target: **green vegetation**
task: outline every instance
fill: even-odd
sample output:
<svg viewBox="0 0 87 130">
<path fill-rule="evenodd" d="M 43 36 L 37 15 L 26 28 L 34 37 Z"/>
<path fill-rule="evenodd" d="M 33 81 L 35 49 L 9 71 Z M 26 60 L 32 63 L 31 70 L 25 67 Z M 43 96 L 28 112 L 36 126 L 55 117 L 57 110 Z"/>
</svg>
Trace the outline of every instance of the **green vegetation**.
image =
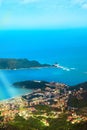
<svg viewBox="0 0 87 130">
<path fill-rule="evenodd" d="M 9 125 L 14 126 L 12 127 L 17 127 L 18 130 L 44 130 L 45 126 L 44 125 L 40 120 L 39 118 L 31 117 L 27 120 L 26 120 L 19 116 L 17 116 L 14 121 L 14 122 L 9 123 Z"/>
<path fill-rule="evenodd" d="M 38 116 L 38 117 L 34 114 L 33 116 L 26 120 L 22 117 L 21 117 L 18 115 L 17 114 L 14 120 L 15 121 L 10 122 L 4 126 L 6 127 L 4 128 L 3 129 L 3 125 L 0 130 L 87 130 L 87 122 L 84 122 L 83 124 L 83 122 L 79 124 L 74 124 L 74 125 L 69 122 L 67 122 L 67 114 L 62 114 L 58 117 L 60 118 L 54 118 L 56 119 L 50 118 L 45 118 L 42 116 Z M 41 111 L 48 112 L 48 110 L 51 110 L 48 105 L 47 107 L 46 105 L 43 107 L 39 105 L 37 106 L 36 107 L 37 111 Z M 49 125 L 50 126 L 46 126 L 44 123 L 44 119 Z"/>
<path fill-rule="evenodd" d="M 68 105 L 72 107 L 81 108 L 87 107 L 87 92 L 85 92 L 80 95 L 81 97 L 81 99 L 79 99 L 75 96 L 72 96 L 72 94 L 69 98 Z"/>
<path fill-rule="evenodd" d="M 69 89 L 71 90 L 75 90 L 73 89 L 77 90 L 81 88 L 84 88 L 82 89 L 87 90 L 87 82 L 83 82 L 85 83 L 81 83 L 79 84 L 74 86 L 70 86 Z"/>
<path fill-rule="evenodd" d="M 54 119 L 48 119 L 47 122 L 49 122 L 49 126 L 45 126 L 43 122 L 42 122 L 40 118 L 37 118 L 31 117 L 27 120 L 26 120 L 21 117 L 17 116 L 14 121 L 15 122 L 10 122 L 6 127 L 5 129 L 3 128 L 0 130 L 87 130 L 87 122 L 84 122 L 83 124 L 83 122 L 79 124 L 75 124 L 73 125 L 66 121 L 67 117 L 67 115 L 63 114 L 65 115 L 61 115 L 60 118 Z"/>
<path fill-rule="evenodd" d="M 41 111 L 43 111 L 47 113 L 52 111 L 52 108 L 50 106 L 46 105 L 39 105 L 35 106 L 36 110 Z"/>
<path fill-rule="evenodd" d="M 39 82 L 29 81 L 23 81 L 21 82 L 17 82 L 13 84 L 14 86 L 19 87 L 27 88 L 32 89 L 40 89 L 38 88 L 43 89 L 46 87 L 46 83 L 49 83 L 44 81 Z"/>
<path fill-rule="evenodd" d="M 0 69 L 18 69 L 25 68 L 38 67 L 48 67 L 51 65 L 47 64 L 41 64 L 37 61 L 33 60 L 34 61 L 30 61 L 27 59 L 5 59 L 1 58 L 0 61 Z"/>
</svg>

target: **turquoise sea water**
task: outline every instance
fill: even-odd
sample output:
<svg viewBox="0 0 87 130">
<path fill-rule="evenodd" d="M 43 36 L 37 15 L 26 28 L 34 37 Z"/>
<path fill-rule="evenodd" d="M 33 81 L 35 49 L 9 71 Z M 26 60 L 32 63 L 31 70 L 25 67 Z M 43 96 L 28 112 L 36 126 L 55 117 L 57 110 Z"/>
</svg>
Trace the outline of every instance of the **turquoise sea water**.
<svg viewBox="0 0 87 130">
<path fill-rule="evenodd" d="M 52 68 L 36 69 L 16 70 L 17 71 L 11 70 L 1 70 L 0 73 L 0 99 L 5 99 L 22 94 L 27 92 L 28 90 L 30 93 L 30 90 L 23 89 L 19 89 L 11 86 L 12 83 L 16 81 L 29 80 L 41 80 L 54 81 L 63 82 L 69 85 L 72 85 L 77 84 L 81 82 L 87 81 L 87 29 L 67 29 L 63 30 L 24 30 L 26 31 L 21 30 L 17 31 L 18 30 L 12 31 L 14 30 L 6 31 L 0 31 L 0 57 L 3 58 L 27 58 L 31 60 L 37 60 L 41 62 L 42 63 L 47 63 L 52 64 L 56 62 L 63 66 L 63 68 L 64 69 Z M 67 67 L 69 71 L 65 70 L 63 70 Z"/>
</svg>

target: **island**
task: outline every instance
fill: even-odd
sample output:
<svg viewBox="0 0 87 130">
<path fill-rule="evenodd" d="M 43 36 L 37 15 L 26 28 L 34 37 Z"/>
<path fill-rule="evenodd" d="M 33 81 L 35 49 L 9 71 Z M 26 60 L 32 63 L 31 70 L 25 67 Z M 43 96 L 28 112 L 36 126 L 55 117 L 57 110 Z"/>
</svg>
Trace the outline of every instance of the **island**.
<svg viewBox="0 0 87 130">
<path fill-rule="evenodd" d="M 40 67 L 49 67 L 52 65 L 46 64 L 42 64 L 35 60 L 29 60 L 25 58 L 26 59 L 19 59 L 11 58 L 13 59 L 5 58 L 0 58 L 0 69 L 18 69 L 27 68 Z"/>
</svg>

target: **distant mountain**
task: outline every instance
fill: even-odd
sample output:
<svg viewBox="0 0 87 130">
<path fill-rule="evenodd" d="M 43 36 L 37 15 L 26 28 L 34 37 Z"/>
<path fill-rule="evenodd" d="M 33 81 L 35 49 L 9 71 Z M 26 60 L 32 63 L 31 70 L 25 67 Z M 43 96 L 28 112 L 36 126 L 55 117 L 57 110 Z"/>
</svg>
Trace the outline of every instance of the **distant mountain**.
<svg viewBox="0 0 87 130">
<path fill-rule="evenodd" d="M 27 59 L 13 59 L 1 58 L 0 61 L 0 69 L 18 69 L 25 68 L 38 67 L 48 67 L 51 65 L 47 64 L 41 64 L 37 61 L 33 60 L 31 61 Z"/>
</svg>

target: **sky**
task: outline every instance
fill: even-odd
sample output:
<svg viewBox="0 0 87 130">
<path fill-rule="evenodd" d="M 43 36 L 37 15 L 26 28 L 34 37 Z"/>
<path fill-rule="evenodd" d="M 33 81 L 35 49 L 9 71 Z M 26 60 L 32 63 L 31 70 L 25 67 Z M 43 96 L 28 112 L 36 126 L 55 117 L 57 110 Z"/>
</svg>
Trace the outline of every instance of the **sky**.
<svg viewBox="0 0 87 130">
<path fill-rule="evenodd" d="M 43 28 L 65 28 L 82 27 L 87 27 L 87 0 L 0 0 L 0 29 L 26 29 Z"/>
</svg>

